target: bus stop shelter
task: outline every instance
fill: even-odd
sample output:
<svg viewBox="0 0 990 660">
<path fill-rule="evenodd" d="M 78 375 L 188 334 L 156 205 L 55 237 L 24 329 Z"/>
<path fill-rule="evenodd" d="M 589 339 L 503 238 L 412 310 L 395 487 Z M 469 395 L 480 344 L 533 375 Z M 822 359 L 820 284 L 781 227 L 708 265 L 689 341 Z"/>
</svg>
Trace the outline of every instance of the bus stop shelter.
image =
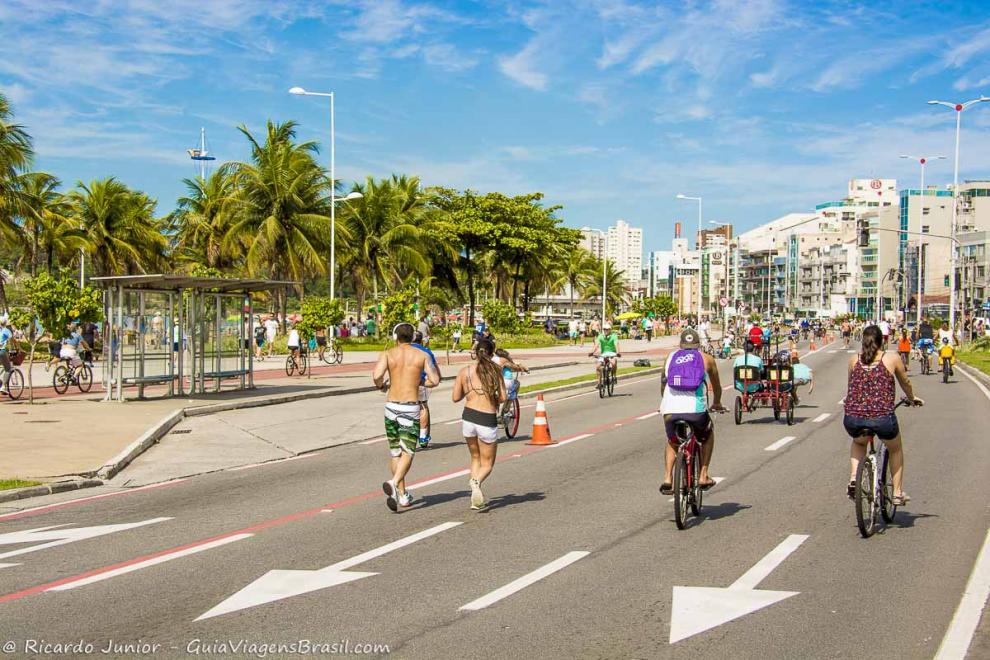
<svg viewBox="0 0 990 660">
<path fill-rule="evenodd" d="M 103 341 L 105 400 L 124 401 L 124 387 L 137 388 L 137 398 L 144 398 L 147 386 L 165 386 L 167 396 L 185 396 L 220 391 L 225 381 L 229 389 L 250 389 L 254 388 L 252 342 L 254 327 L 253 293 L 293 286 L 295 282 L 254 279 L 226 279 L 164 274 L 95 277 L 90 282 L 105 289 Z"/>
</svg>

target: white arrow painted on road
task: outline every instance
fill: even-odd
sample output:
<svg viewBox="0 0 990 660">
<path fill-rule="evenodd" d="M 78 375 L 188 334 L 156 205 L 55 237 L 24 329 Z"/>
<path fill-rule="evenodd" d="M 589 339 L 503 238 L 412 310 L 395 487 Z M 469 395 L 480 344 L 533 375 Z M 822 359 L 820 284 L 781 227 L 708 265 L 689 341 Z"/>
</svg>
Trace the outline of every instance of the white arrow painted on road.
<svg viewBox="0 0 990 660">
<path fill-rule="evenodd" d="M 670 645 L 796 595 L 800 592 L 759 590 L 755 587 L 765 578 L 809 537 L 805 535 L 790 535 L 786 539 L 731 585 L 727 588 L 689 587 L 677 586 L 673 587 L 670 639 Z"/>
<path fill-rule="evenodd" d="M 272 570 L 228 598 L 195 620 L 198 621 L 315 591 L 376 575 L 374 572 L 354 572 L 346 570 L 355 566 L 463 524 L 459 522 L 447 522 L 323 568 L 315 570 Z"/>
<path fill-rule="evenodd" d="M 67 528 L 63 525 L 51 526 L 16 532 L 0 534 L 0 546 L 16 544 L 36 543 L 40 544 L 3 553 L 0 553 L 0 560 L 70 543 L 171 520 L 169 517 L 160 517 L 133 523 L 105 525 L 99 526 L 72 528 Z"/>
</svg>

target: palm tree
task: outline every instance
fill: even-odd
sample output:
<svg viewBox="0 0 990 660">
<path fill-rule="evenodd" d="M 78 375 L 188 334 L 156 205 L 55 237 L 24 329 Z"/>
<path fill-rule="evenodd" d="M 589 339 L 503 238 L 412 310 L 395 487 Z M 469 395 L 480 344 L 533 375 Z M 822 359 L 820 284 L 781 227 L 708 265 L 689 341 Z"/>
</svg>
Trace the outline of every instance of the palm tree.
<svg viewBox="0 0 990 660">
<path fill-rule="evenodd" d="M 153 217 L 156 203 L 142 192 L 132 190 L 115 178 L 111 177 L 86 184 L 79 182 L 76 189 L 68 195 L 72 216 L 84 233 L 89 242 L 89 252 L 95 272 L 102 275 L 146 273 L 165 264 L 166 241 L 163 223 Z"/>
<path fill-rule="evenodd" d="M 171 229 L 175 237 L 174 253 L 178 259 L 222 270 L 229 269 L 237 264 L 242 252 L 240 242 L 223 240 L 236 220 L 236 184 L 231 168 L 222 167 L 207 178 L 183 179 L 189 193 L 178 200 L 176 209 L 170 217 Z"/>
<path fill-rule="evenodd" d="M 421 189 L 418 177 L 393 176 L 389 179 L 377 180 L 369 176 L 364 183 L 354 185 L 354 191 L 362 193 L 362 197 L 349 205 L 342 215 L 350 238 L 344 261 L 353 274 L 359 308 L 363 309 L 369 288 L 376 299 L 378 295 L 380 282 L 386 287 L 400 283 L 411 275 L 425 276 L 430 273 L 431 261 L 425 248 L 427 237 L 422 227 L 429 219 L 426 210 L 426 197 Z"/>
<path fill-rule="evenodd" d="M 603 261 L 595 258 L 595 270 L 597 274 L 594 283 L 587 286 L 585 294 L 590 297 L 602 295 L 602 283 L 601 278 L 603 267 L 605 272 L 607 309 L 609 315 L 614 314 L 619 307 L 629 303 L 629 294 L 625 287 L 624 271 L 616 270 L 614 263 L 605 259 L 604 266 Z"/>
<path fill-rule="evenodd" d="M 8 101 L 4 95 L 0 93 L 0 241 L 15 243 L 23 240 L 23 230 L 16 220 L 23 207 L 23 199 L 18 182 L 18 175 L 30 166 L 33 156 L 32 139 L 23 126 L 13 122 L 13 114 Z M 2 269 L 0 269 L 0 309 L 7 311 L 7 302 Z"/>
<path fill-rule="evenodd" d="M 560 290 L 566 286 L 569 290 L 570 298 L 569 316 L 573 318 L 574 310 L 575 293 L 579 291 L 583 294 L 596 283 L 600 274 L 600 262 L 585 248 L 578 246 L 573 246 L 564 256 L 555 273 L 556 277 L 552 285 L 553 290 Z"/>
<path fill-rule="evenodd" d="M 330 220 L 329 179 L 314 159 L 315 143 L 294 143 L 296 123 L 290 121 L 280 124 L 267 121 L 265 141 L 260 143 L 243 124 L 239 129 L 251 144 L 251 161 L 232 164 L 237 191 L 234 211 L 236 218 L 230 225 L 221 244 L 222 249 L 232 252 L 239 248 L 245 249 L 247 271 L 282 280 L 303 281 L 307 276 L 327 273 L 326 260 L 329 243 Z M 277 295 L 284 323 L 286 294 L 283 289 Z"/>
<path fill-rule="evenodd" d="M 72 207 L 67 197 L 57 190 L 61 183 L 56 177 L 46 173 L 33 172 L 20 175 L 20 186 L 23 198 L 21 214 L 29 248 L 30 270 L 32 275 L 36 274 L 43 257 L 46 270 L 50 273 L 56 262 L 63 263 L 73 259 L 80 250 L 89 250 L 91 246 L 84 231 L 71 219 Z"/>
</svg>

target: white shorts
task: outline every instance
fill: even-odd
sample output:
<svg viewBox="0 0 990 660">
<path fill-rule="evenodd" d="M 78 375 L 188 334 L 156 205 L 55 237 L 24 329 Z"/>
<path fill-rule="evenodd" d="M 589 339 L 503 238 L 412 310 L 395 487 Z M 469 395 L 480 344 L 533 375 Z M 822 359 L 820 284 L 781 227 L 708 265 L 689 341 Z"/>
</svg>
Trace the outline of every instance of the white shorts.
<svg viewBox="0 0 990 660">
<path fill-rule="evenodd" d="M 462 434 L 465 438 L 476 437 L 481 441 L 487 444 L 493 444 L 497 441 L 498 435 L 498 427 L 491 427 L 479 425 L 468 421 L 462 420 Z"/>
<path fill-rule="evenodd" d="M 431 388 L 423 386 L 419 386 L 418 391 L 418 401 L 424 403 L 428 401 L 430 396 Z"/>
<path fill-rule="evenodd" d="M 614 352 L 608 351 L 610 352 L 605 352 L 600 354 L 598 361 L 601 363 L 604 359 L 609 358 L 614 358 L 618 355 Z"/>
</svg>

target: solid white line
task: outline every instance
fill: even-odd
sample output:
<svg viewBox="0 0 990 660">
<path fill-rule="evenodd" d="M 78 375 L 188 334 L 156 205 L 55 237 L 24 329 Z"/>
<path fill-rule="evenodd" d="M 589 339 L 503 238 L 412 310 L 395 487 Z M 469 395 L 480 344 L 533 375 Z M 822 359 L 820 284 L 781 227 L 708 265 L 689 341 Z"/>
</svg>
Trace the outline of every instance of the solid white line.
<svg viewBox="0 0 990 660">
<path fill-rule="evenodd" d="M 637 420 L 643 420 L 651 418 L 659 415 L 659 411 L 655 411 L 648 413 L 635 418 Z"/>
<path fill-rule="evenodd" d="M 129 488 L 115 492 L 73 499 L 32 508 L 25 509 L 2 515 L 0 515 L 0 520 L 14 516 L 20 516 L 26 513 L 57 507 L 70 503 L 74 503 L 99 500 L 111 497 L 159 488 L 188 481 L 188 477 L 134 488 Z"/>
<path fill-rule="evenodd" d="M 446 425 L 455 425 L 463 422 L 462 421 L 461 419 L 456 419 L 443 423 Z"/>
<path fill-rule="evenodd" d="M 764 448 L 765 451 L 774 451 L 786 445 L 797 438 L 793 436 L 786 436 Z"/>
<path fill-rule="evenodd" d="M 141 562 L 122 567 L 117 569 L 82 578 L 50 588 L 46 591 L 64 591 L 87 585 L 160 564 L 169 561 L 194 554 L 248 538 L 254 535 L 249 533 L 235 535 L 200 545 L 157 557 Z"/>
<path fill-rule="evenodd" d="M 579 560 L 591 553 L 585 551 L 572 551 L 559 558 L 528 574 L 523 576 L 496 590 L 459 608 L 461 610 L 476 611 L 487 607 L 525 588 Z"/>
<path fill-rule="evenodd" d="M 817 423 L 825 421 L 827 418 L 831 416 L 831 413 L 822 413 L 812 420 L 813 422 Z"/>
<path fill-rule="evenodd" d="M 408 491 L 409 490 L 420 488 L 464 476 L 470 475 L 470 469 L 462 469 L 462 470 L 446 475 L 430 479 L 407 486 Z"/>
<path fill-rule="evenodd" d="M 570 443 L 590 437 L 595 434 L 587 433 L 585 434 L 581 434 L 572 438 L 565 440 L 549 446 L 550 447 L 559 447 L 564 446 Z"/>
<path fill-rule="evenodd" d="M 359 444 L 364 445 L 368 445 L 378 443 L 386 440 L 386 436 L 381 436 L 372 439 L 360 442 Z"/>
<path fill-rule="evenodd" d="M 935 657 L 935 660 L 952 660 L 965 658 L 984 608 L 990 595 L 990 531 L 989 529 L 976 560 L 961 599 Z M 976 385 L 988 400 L 990 400 L 990 390 L 963 369 L 957 369 Z"/>
<path fill-rule="evenodd" d="M 839 349 L 833 349 L 828 351 L 829 354 L 834 354 L 839 352 L 841 350 Z"/>
<path fill-rule="evenodd" d="M 731 590 L 752 590 L 792 553 L 810 536 L 807 535 L 790 535 L 727 588 Z"/>
</svg>

